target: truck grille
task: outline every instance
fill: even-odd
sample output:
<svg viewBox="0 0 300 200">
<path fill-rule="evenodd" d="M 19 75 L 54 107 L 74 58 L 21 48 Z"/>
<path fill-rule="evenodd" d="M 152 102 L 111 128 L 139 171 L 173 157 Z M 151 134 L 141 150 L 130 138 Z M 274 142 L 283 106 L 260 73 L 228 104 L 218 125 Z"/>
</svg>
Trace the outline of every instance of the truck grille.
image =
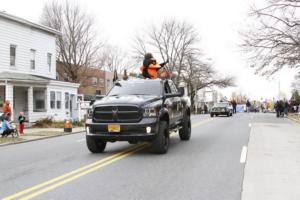
<svg viewBox="0 0 300 200">
<path fill-rule="evenodd" d="M 141 120 L 142 114 L 138 106 L 102 106 L 100 107 L 96 107 L 94 110 L 93 115 L 93 119 L 95 122 L 99 122 L 103 123 L 108 122 L 121 122 L 119 123 L 125 122 L 123 123 L 130 122 L 137 122 Z"/>
</svg>

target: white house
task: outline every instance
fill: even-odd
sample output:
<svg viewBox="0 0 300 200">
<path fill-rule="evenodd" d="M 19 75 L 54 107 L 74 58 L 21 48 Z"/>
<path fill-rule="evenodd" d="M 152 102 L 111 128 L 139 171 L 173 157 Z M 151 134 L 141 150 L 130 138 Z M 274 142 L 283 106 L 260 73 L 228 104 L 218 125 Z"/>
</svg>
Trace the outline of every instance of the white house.
<svg viewBox="0 0 300 200">
<path fill-rule="evenodd" d="M 79 84 L 57 81 L 56 78 L 56 36 L 61 34 L 58 31 L 26 20 L 15 16 L 10 15 L 4 12 L 0 12 L 0 99 L 1 105 L 4 100 L 10 100 L 14 120 L 17 120 L 19 112 L 23 111 L 30 122 L 34 122 L 42 118 L 52 117 L 56 120 L 64 120 L 68 113 L 72 118 L 76 117 L 77 102 L 77 93 Z"/>
</svg>

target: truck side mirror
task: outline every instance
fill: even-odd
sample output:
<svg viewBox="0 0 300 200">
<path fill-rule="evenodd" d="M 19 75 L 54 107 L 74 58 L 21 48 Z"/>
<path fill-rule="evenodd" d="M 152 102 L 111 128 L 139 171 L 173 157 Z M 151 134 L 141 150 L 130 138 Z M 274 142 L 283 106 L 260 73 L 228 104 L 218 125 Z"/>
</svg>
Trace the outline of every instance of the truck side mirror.
<svg viewBox="0 0 300 200">
<path fill-rule="evenodd" d="M 178 90 L 181 96 L 184 96 L 184 90 L 185 92 L 184 87 L 179 87 Z"/>
</svg>

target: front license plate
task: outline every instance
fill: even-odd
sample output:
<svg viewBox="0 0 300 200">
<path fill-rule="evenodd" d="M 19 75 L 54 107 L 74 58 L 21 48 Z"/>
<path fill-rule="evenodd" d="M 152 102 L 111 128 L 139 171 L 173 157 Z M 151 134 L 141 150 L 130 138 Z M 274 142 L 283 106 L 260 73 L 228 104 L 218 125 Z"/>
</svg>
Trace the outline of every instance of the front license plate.
<svg viewBox="0 0 300 200">
<path fill-rule="evenodd" d="M 108 125 L 108 132 L 120 132 L 120 125 Z"/>
</svg>

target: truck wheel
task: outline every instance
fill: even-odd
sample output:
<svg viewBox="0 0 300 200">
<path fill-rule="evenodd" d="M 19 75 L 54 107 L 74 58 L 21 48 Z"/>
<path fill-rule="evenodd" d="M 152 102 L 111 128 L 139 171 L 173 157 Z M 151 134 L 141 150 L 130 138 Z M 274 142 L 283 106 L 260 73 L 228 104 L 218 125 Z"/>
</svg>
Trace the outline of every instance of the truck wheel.
<svg viewBox="0 0 300 200">
<path fill-rule="evenodd" d="M 186 116 L 185 114 L 184 119 L 184 120 L 182 124 L 182 128 L 179 131 L 179 136 L 181 140 L 189 140 L 191 136 L 191 125 L 190 116 Z"/>
<path fill-rule="evenodd" d="M 152 152 L 158 154 L 163 154 L 167 153 L 169 145 L 169 139 L 170 141 L 169 134 L 169 130 L 168 125 L 166 121 L 160 121 L 159 125 L 159 129 L 157 135 L 152 144 Z"/>
<path fill-rule="evenodd" d="M 212 117 L 214 117 L 214 115 L 212 114 L 209 115 Z"/>
<path fill-rule="evenodd" d="M 104 150 L 106 146 L 106 142 L 99 140 L 94 139 L 90 137 L 86 137 L 86 142 L 87 146 L 90 151 L 90 152 L 95 153 L 102 153 Z"/>
</svg>

